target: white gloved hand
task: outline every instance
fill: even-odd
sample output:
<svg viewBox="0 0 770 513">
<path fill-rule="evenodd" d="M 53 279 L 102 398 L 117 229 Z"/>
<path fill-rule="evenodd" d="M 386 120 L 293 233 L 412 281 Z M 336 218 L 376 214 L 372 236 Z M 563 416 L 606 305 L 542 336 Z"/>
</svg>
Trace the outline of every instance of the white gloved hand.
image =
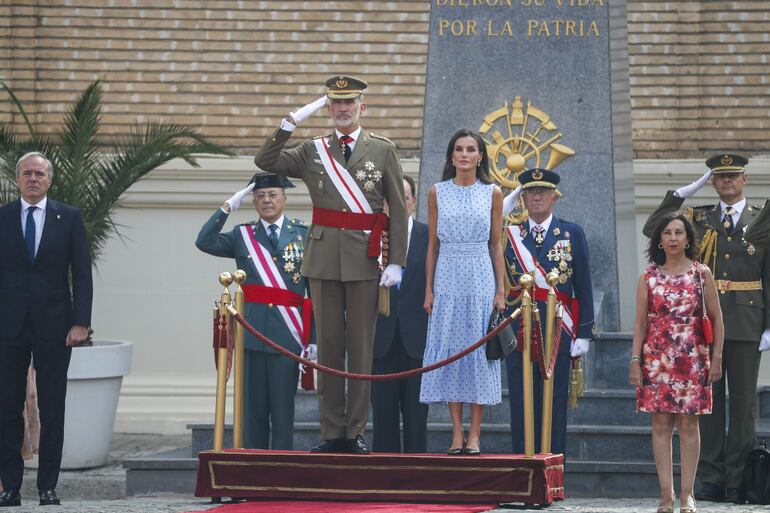
<svg viewBox="0 0 770 513">
<path fill-rule="evenodd" d="M 400 284 L 402 276 L 402 270 L 401 266 L 394 264 L 389 264 L 384 270 L 379 283 L 380 286 L 390 287 L 396 285 Z"/>
<path fill-rule="evenodd" d="M 712 171 L 709 169 L 703 176 L 694 182 L 686 186 L 682 187 L 678 189 L 674 192 L 675 196 L 684 199 L 688 198 L 692 196 L 699 190 L 702 188 L 712 175 Z"/>
<path fill-rule="evenodd" d="M 230 208 L 230 212 L 233 212 L 237 210 L 246 195 L 250 193 L 254 188 L 255 184 L 251 183 L 245 188 L 237 192 L 230 198 L 226 202 Z"/>
<path fill-rule="evenodd" d="M 304 358 L 308 359 L 309 360 L 317 360 L 317 345 L 315 344 L 309 344 L 307 348 L 304 351 Z"/>
<path fill-rule="evenodd" d="M 768 329 L 763 332 L 759 345 L 759 351 L 763 352 L 766 351 L 770 350 L 770 329 Z"/>
<path fill-rule="evenodd" d="M 300 108 L 295 112 L 291 112 L 290 115 L 293 120 L 293 124 L 298 125 L 314 113 L 325 105 L 327 98 L 325 94 L 324 96 Z"/>
<path fill-rule="evenodd" d="M 518 202 L 519 197 L 522 191 L 522 186 L 520 185 L 503 199 L 503 204 L 502 213 L 503 217 L 507 216 L 513 211 L 516 206 Z"/>
<path fill-rule="evenodd" d="M 571 344 L 570 353 L 573 358 L 581 357 L 587 353 L 589 349 L 589 339 L 577 338 Z"/>
</svg>

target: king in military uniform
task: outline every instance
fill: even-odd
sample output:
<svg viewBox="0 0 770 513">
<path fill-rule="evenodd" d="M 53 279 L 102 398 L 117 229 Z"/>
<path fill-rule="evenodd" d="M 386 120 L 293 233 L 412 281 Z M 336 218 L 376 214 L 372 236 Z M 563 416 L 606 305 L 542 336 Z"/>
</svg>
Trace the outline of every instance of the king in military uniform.
<svg viewBox="0 0 770 513">
<path fill-rule="evenodd" d="M 284 348 L 312 359 L 313 352 L 310 304 L 305 298 L 307 294 L 306 280 L 300 275 L 308 229 L 301 220 L 287 218 L 283 212 L 286 202 L 285 188 L 295 187 L 288 179 L 280 175 L 257 173 L 247 186 L 228 199 L 201 228 L 196 241 L 198 249 L 214 256 L 234 258 L 238 269 L 244 270 L 248 275 L 243 285 L 245 300 L 245 319 L 257 330 Z M 299 365 L 245 332 L 244 347 L 244 446 L 250 448 L 289 450 L 293 448 L 295 398 L 299 373 Z M 229 214 L 237 209 L 242 201 L 250 193 L 260 219 L 238 226 L 228 232 L 221 233 Z"/>
<path fill-rule="evenodd" d="M 761 356 L 757 344 L 762 351 L 770 347 L 770 252 L 744 238 L 745 231 L 761 210 L 748 204 L 742 191 L 746 182 L 745 167 L 749 160 L 741 155 L 721 154 L 710 158 L 705 162 L 709 170 L 697 181 L 667 194 L 664 200 L 647 221 L 643 231 L 648 238 L 662 213 L 680 209 L 685 199 L 695 194 L 710 178 L 720 200 L 717 204 L 693 207 L 688 210 L 701 240 L 701 261 L 710 267 L 716 281 L 725 327 L 723 358 L 724 372 L 730 393 L 729 426 L 726 435 L 725 379 L 713 384 L 713 414 L 702 417 L 700 425 L 701 440 L 698 476 L 700 482 L 695 492 L 695 499 L 744 503 L 741 491 L 744 463 L 748 453 L 756 443 L 756 389 Z"/>
<path fill-rule="evenodd" d="M 520 275 L 526 273 L 534 276 L 533 296 L 541 313 L 547 311 L 548 275 L 553 269 L 559 272 L 559 281 L 556 286 L 557 298 L 564 308 L 562 333 L 553 375 L 554 384 L 551 452 L 564 454 L 566 450 L 567 413 L 571 359 L 580 357 L 586 353 L 594 333 L 594 317 L 588 246 L 582 226 L 553 216 L 553 207 L 559 196 L 557 188 L 560 178 L 555 172 L 542 169 L 532 169 L 519 174 L 520 189 L 515 190 L 513 194 L 521 193 L 530 219 L 522 224 L 507 226 L 504 240 L 506 267 L 512 287 L 509 292 L 507 316 L 520 304 L 521 289 L 517 286 Z M 512 445 L 514 453 L 524 453 L 523 397 L 522 380 L 523 365 L 521 352 L 514 352 L 506 360 L 510 394 Z M 541 432 L 543 381 L 540 371 L 534 369 L 535 451 L 541 452 Z M 508 214 L 514 202 L 508 197 L 504 203 L 504 215 Z M 512 325 L 518 330 L 519 320 Z"/>
<path fill-rule="evenodd" d="M 319 363 L 338 369 L 344 369 L 347 360 L 348 370 L 355 373 L 370 373 L 372 365 L 373 338 L 378 308 L 378 285 L 389 287 L 400 283 L 402 267 L 406 264 L 407 232 L 407 215 L 400 163 L 394 144 L 385 138 L 361 129 L 360 117 L 367 109 L 362 95 L 367 83 L 351 76 L 335 76 L 326 81 L 327 95 L 291 113 L 266 141 L 254 159 L 258 167 L 271 172 L 302 179 L 307 186 L 313 205 L 313 216 L 301 271 L 309 280 L 317 331 Z M 318 395 L 322 441 L 311 450 L 318 452 L 369 453 L 363 435 L 369 411 L 370 381 L 352 380 L 348 383 L 346 396 L 345 380 L 336 376 L 319 374 Z M 306 140 L 291 149 L 283 149 L 296 126 L 323 106 L 327 107 L 335 128 L 330 134 Z M 386 264 L 381 276 L 378 257 L 387 248 Z M 386 200 L 389 207 L 389 217 L 382 212 Z M 382 239 L 386 229 L 390 240 Z"/>
</svg>

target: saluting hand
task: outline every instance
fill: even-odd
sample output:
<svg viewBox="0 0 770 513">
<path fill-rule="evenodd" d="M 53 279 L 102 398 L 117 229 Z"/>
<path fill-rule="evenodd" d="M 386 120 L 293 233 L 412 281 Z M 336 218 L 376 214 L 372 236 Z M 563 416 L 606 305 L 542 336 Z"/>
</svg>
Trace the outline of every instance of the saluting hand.
<svg viewBox="0 0 770 513">
<path fill-rule="evenodd" d="M 255 183 L 251 183 L 245 188 L 235 193 L 232 197 L 225 201 L 225 205 L 228 207 L 227 211 L 232 212 L 236 211 L 240 205 L 246 195 L 254 189 Z"/>
<path fill-rule="evenodd" d="M 686 186 L 680 188 L 675 191 L 674 195 L 680 198 L 685 199 L 690 197 L 703 187 L 708 180 L 712 175 L 712 171 L 710 168 L 703 176 L 694 182 Z"/>
<path fill-rule="evenodd" d="M 505 217 L 509 215 L 513 211 L 515 207 L 518 202 L 520 195 L 522 191 L 522 186 L 520 185 L 503 199 L 503 204 L 502 215 Z"/>
<path fill-rule="evenodd" d="M 291 121 L 295 126 L 301 123 L 326 104 L 326 94 L 313 102 L 307 104 L 293 112 L 290 113 Z"/>
</svg>

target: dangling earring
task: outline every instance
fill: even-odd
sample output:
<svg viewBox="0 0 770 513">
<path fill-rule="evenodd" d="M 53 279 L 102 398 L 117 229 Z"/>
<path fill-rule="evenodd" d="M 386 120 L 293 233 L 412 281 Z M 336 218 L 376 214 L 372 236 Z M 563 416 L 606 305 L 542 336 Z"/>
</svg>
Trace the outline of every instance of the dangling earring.
<svg viewBox="0 0 770 513">
<path fill-rule="evenodd" d="M 659 248 L 657 249 L 663 249 L 662 243 L 659 243 L 657 247 Z"/>
</svg>

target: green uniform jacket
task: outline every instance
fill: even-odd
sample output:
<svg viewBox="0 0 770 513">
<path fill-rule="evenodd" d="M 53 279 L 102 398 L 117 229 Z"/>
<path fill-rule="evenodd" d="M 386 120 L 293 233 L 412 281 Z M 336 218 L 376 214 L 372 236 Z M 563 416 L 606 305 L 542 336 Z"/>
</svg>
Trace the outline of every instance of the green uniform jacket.
<svg viewBox="0 0 770 513">
<path fill-rule="evenodd" d="M 760 213 L 756 215 L 749 225 L 743 237 L 749 242 L 756 245 L 762 245 L 766 247 L 770 246 L 770 200 L 767 199 Z"/>
<path fill-rule="evenodd" d="M 388 263 L 405 266 L 407 243 L 407 214 L 404 202 L 404 188 L 401 168 L 395 145 L 387 139 L 362 130 L 346 167 L 363 192 L 374 213 L 382 212 L 385 200 L 389 206 L 389 254 Z M 367 256 L 369 234 L 362 230 L 347 230 L 316 225 L 312 225 L 309 231 L 305 258 L 302 265 L 302 274 L 308 278 L 341 281 L 373 280 L 379 278 L 379 260 Z M 309 139 L 290 149 L 282 149 L 293 132 L 278 129 L 266 142 L 255 157 L 256 166 L 266 171 L 302 179 L 308 188 L 314 207 L 342 211 L 348 207 L 324 169 L 313 140 Z M 331 155 L 337 162 L 344 163 L 344 155 L 333 133 L 326 136 Z"/>
<path fill-rule="evenodd" d="M 747 205 L 736 225 L 732 236 L 728 236 L 722 223 L 720 204 L 701 206 L 690 209 L 689 214 L 695 226 L 700 241 L 708 230 L 714 229 L 716 233 L 716 258 L 706 258 L 716 280 L 728 280 L 741 282 L 761 280 L 763 290 L 744 291 L 740 290 L 720 292 L 720 303 L 723 315 L 725 328 L 725 339 L 748 341 L 758 343 L 764 330 L 770 328 L 770 251 L 762 247 L 755 246 L 744 239 L 744 230 L 757 216 L 760 209 Z M 651 238 L 658 220 L 662 214 L 680 209 L 684 201 L 669 191 L 661 204 L 646 222 L 642 233 Z"/>
<path fill-rule="evenodd" d="M 254 230 L 256 240 L 270 251 L 288 289 L 298 295 L 306 296 L 306 280 L 300 275 L 299 268 L 303 255 L 302 247 L 306 239 L 308 228 L 300 220 L 284 217 L 277 248 L 273 250 L 262 222 L 256 221 L 248 224 L 249 228 Z M 215 256 L 234 258 L 238 269 L 244 270 L 247 274 L 246 284 L 264 285 L 258 274 L 242 237 L 239 224 L 230 232 L 220 233 L 228 217 L 221 209 L 217 209 L 213 216 L 203 225 L 196 240 L 196 247 L 204 252 Z M 265 304 L 248 302 L 245 306 L 246 311 L 244 317 L 253 327 L 280 345 L 296 354 L 300 354 L 300 346 L 287 327 L 278 309 Z M 249 350 L 277 353 L 272 349 L 245 331 L 244 346 Z M 311 331 L 311 343 L 315 343 L 313 337 Z"/>
</svg>

